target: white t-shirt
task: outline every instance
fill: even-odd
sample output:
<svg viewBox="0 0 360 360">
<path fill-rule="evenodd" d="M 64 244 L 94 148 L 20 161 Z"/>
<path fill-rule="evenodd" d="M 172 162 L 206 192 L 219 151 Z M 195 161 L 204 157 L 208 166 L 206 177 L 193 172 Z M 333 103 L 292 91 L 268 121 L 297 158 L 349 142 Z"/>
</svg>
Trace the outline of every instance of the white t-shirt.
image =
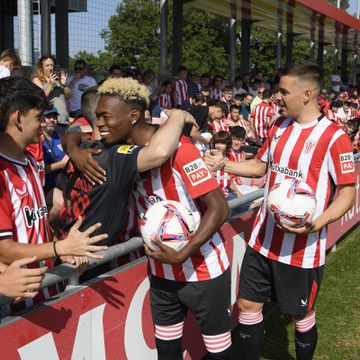
<svg viewBox="0 0 360 360">
<path fill-rule="evenodd" d="M 0 65 L 0 79 L 2 78 L 9 77 L 10 75 L 10 70 L 6 67 L 2 65 Z"/>
<path fill-rule="evenodd" d="M 337 92 L 341 91 L 340 90 L 340 87 L 341 79 L 340 75 L 336 74 L 333 74 L 332 76 L 331 74 L 332 89 Z"/>
<path fill-rule="evenodd" d="M 92 87 L 96 86 L 97 84 L 94 78 L 89 76 L 85 76 L 84 78 L 81 78 L 76 81 L 75 81 L 74 85 L 71 90 L 71 95 L 69 99 L 69 108 L 70 112 L 76 111 L 80 109 L 81 105 L 81 97 L 84 91 L 89 88 Z M 68 85 L 71 82 L 74 77 L 75 76 L 69 76 L 67 82 Z"/>
</svg>

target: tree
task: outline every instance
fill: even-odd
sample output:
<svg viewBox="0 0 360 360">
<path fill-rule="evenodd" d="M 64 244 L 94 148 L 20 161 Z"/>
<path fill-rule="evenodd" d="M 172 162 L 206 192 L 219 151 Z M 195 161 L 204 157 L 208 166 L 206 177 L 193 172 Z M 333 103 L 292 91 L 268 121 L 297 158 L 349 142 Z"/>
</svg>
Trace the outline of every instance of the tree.
<svg viewBox="0 0 360 360">
<path fill-rule="evenodd" d="M 341 0 L 340 3 L 340 8 L 346 11 L 350 6 L 349 1 L 350 0 Z M 327 0 L 331 5 L 336 6 L 337 6 L 337 0 Z"/>
</svg>

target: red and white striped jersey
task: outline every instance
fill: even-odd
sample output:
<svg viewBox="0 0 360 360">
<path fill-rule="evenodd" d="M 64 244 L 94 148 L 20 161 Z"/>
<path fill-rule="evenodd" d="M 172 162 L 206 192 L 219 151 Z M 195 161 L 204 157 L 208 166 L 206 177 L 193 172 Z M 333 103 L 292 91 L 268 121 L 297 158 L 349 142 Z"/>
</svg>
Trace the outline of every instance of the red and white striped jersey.
<svg viewBox="0 0 360 360">
<path fill-rule="evenodd" d="M 268 128 L 267 121 L 267 117 L 273 117 L 273 113 L 272 109 L 270 105 L 264 102 L 261 102 L 261 103 L 255 106 L 252 111 L 251 116 L 255 133 L 255 134 L 258 138 L 263 139 L 267 137 Z"/>
<path fill-rule="evenodd" d="M 171 95 L 167 93 L 161 93 L 159 97 L 159 105 L 161 108 L 165 108 L 168 109 L 172 108 L 172 102 Z"/>
<path fill-rule="evenodd" d="M 22 244 L 40 244 L 49 242 L 51 239 L 51 234 L 48 222 L 48 213 L 44 194 L 36 162 L 32 157 L 26 155 L 23 162 L 18 161 L 0 153 L 0 187 L 1 191 L 0 212 L 0 237 L 11 238 L 15 241 Z M 31 306 L 35 303 L 56 294 L 56 290 L 52 287 L 43 289 L 34 299 L 27 299 L 25 302 L 27 307 Z M 32 268 L 44 266 L 53 267 L 52 260 L 45 260 L 36 262 L 27 266 Z M 16 308 L 22 308 L 21 304 Z"/>
<path fill-rule="evenodd" d="M 162 166 L 151 170 L 149 176 L 143 181 L 137 182 L 133 192 L 138 210 L 141 217 L 151 205 L 159 201 L 166 200 L 172 200 L 180 202 L 193 212 L 195 220 L 199 225 L 202 215 L 201 209 L 204 206 L 198 198 L 219 187 L 207 168 L 198 150 L 189 139 L 182 135 L 177 149 L 169 160 L 165 162 Z M 184 263 L 177 265 L 171 265 L 162 263 L 149 258 L 150 267 L 153 275 L 159 277 L 182 282 L 204 281 L 214 278 L 222 274 L 229 267 L 229 261 L 225 249 L 223 241 L 217 232 L 211 239 L 204 244 L 189 258 Z"/>
<path fill-rule="evenodd" d="M 210 97 L 212 99 L 220 100 L 222 98 L 223 94 L 222 90 L 220 89 L 215 88 L 211 88 Z"/>
<path fill-rule="evenodd" d="M 334 121 L 337 125 L 339 123 L 339 119 L 336 114 L 335 112 L 330 109 L 326 112 L 326 117 L 330 120 Z"/>
<path fill-rule="evenodd" d="M 38 143 L 30 144 L 26 147 L 25 152 L 29 154 L 35 159 L 41 180 L 42 185 L 44 186 L 45 184 L 45 165 L 43 153 L 43 144 L 42 137 L 40 137 Z"/>
<path fill-rule="evenodd" d="M 229 155 L 228 157 L 230 161 L 240 161 L 245 160 L 245 152 L 240 150 L 241 151 L 235 151 L 232 149 L 230 149 Z"/>
<path fill-rule="evenodd" d="M 216 133 L 220 131 L 229 131 L 229 127 L 230 126 L 226 125 L 226 121 L 223 119 L 218 119 L 220 120 L 215 120 L 210 123 L 210 127 L 211 127 L 213 133 Z"/>
<path fill-rule="evenodd" d="M 232 181 L 233 177 L 231 174 L 222 170 L 218 170 L 212 173 L 215 179 L 220 187 L 225 197 L 227 197 L 229 194 L 229 187 Z"/>
<path fill-rule="evenodd" d="M 276 102 L 272 101 L 270 101 L 269 104 L 272 110 L 272 111 L 274 118 L 278 118 L 280 115 L 280 113 L 279 112 L 281 107 Z"/>
<path fill-rule="evenodd" d="M 255 220 L 253 230 L 249 244 L 252 248 L 268 258 L 290 265 L 305 268 L 313 268 L 323 265 L 325 261 L 326 233 L 326 227 L 317 232 L 306 235 L 297 235 L 284 232 L 276 226 L 272 217 L 268 215 L 266 204 L 268 190 L 276 183 L 286 178 L 297 178 L 303 180 L 312 188 L 316 195 L 317 203 L 314 219 L 320 216 L 327 207 L 331 195 L 330 182 L 331 178 L 336 185 L 355 184 L 355 178 L 354 165 L 351 144 L 348 136 L 331 121 L 324 117 L 321 121 L 316 120 L 306 125 L 301 125 L 289 118 L 280 117 L 273 125 L 269 131 L 269 135 L 257 155 L 259 159 L 268 164 L 267 178 L 263 205 L 259 211 Z"/>
<path fill-rule="evenodd" d="M 174 84 L 174 88 L 175 94 L 174 93 L 175 101 L 175 105 L 177 106 L 181 105 L 185 102 L 189 100 L 188 93 L 187 84 L 185 80 L 177 79 Z"/>
<path fill-rule="evenodd" d="M 235 121 L 232 119 L 230 114 L 229 114 L 225 122 L 229 128 L 233 126 L 240 126 L 244 128 L 246 130 L 247 128 L 244 120 L 241 118 L 240 117 Z"/>
</svg>

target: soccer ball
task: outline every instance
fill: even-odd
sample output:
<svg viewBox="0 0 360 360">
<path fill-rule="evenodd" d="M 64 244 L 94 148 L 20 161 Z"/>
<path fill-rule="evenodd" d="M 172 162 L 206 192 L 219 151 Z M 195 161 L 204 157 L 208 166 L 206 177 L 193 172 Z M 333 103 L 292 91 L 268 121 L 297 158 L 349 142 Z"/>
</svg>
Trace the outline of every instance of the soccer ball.
<svg viewBox="0 0 360 360">
<path fill-rule="evenodd" d="M 151 206 L 145 213 L 140 222 L 140 230 L 144 241 L 151 250 L 156 251 L 160 250 L 151 240 L 154 238 L 177 251 L 179 251 L 186 245 L 187 241 L 195 231 L 197 227 L 194 217 L 191 211 L 182 204 L 176 201 L 160 201 Z"/>
<path fill-rule="evenodd" d="M 311 221 L 316 209 L 316 197 L 309 185 L 300 180 L 287 178 L 280 183 L 275 183 L 269 193 L 267 200 L 267 207 L 269 212 L 276 221 L 282 225 L 287 225 L 291 227 L 302 227 L 306 222 Z"/>
</svg>

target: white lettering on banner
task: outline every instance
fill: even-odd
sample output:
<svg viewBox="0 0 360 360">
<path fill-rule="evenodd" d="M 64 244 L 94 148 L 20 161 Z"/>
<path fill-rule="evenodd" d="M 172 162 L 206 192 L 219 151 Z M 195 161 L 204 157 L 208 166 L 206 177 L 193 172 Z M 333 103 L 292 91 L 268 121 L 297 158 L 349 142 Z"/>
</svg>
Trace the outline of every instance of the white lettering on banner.
<svg viewBox="0 0 360 360">
<path fill-rule="evenodd" d="M 46 354 L 46 360 L 59 360 L 59 358 L 53 337 L 51 332 L 46 334 L 29 343 L 18 349 L 18 352 L 20 356 L 21 360 L 26 360 L 41 359 L 44 354 Z"/>
<path fill-rule="evenodd" d="M 231 270 L 231 305 L 234 305 L 237 299 L 238 291 L 238 281 L 242 263 L 246 248 L 246 243 L 244 239 L 244 233 L 233 236 L 233 254 Z"/>
<path fill-rule="evenodd" d="M 127 315 L 126 321 L 125 323 L 124 340 L 125 353 L 128 360 L 136 360 L 140 359 L 155 360 L 157 359 L 157 353 L 156 349 L 150 349 L 146 343 L 143 335 L 142 316 L 142 311 L 145 297 L 149 289 L 149 280 L 147 276 L 138 287 L 131 301 Z"/>
<path fill-rule="evenodd" d="M 106 303 L 99 306 L 81 315 L 79 318 L 71 360 L 81 360 L 85 359 L 98 360 L 106 360 L 105 346 L 103 316 Z"/>
<path fill-rule="evenodd" d="M 356 188 L 355 201 L 354 206 L 347 211 L 341 218 L 341 226 L 345 225 L 347 222 L 351 221 L 353 217 L 360 213 L 360 177 L 358 174 L 356 177 Z"/>
<path fill-rule="evenodd" d="M 105 349 L 103 315 L 106 303 L 101 305 L 81 315 L 79 319 L 75 339 L 71 360 L 81 360 L 85 359 L 98 360 L 106 360 Z M 46 360 L 59 360 L 58 353 L 54 341 L 52 333 L 51 332 L 33 341 L 18 349 L 21 360 L 30 360 L 43 358 L 46 353 Z"/>
</svg>

